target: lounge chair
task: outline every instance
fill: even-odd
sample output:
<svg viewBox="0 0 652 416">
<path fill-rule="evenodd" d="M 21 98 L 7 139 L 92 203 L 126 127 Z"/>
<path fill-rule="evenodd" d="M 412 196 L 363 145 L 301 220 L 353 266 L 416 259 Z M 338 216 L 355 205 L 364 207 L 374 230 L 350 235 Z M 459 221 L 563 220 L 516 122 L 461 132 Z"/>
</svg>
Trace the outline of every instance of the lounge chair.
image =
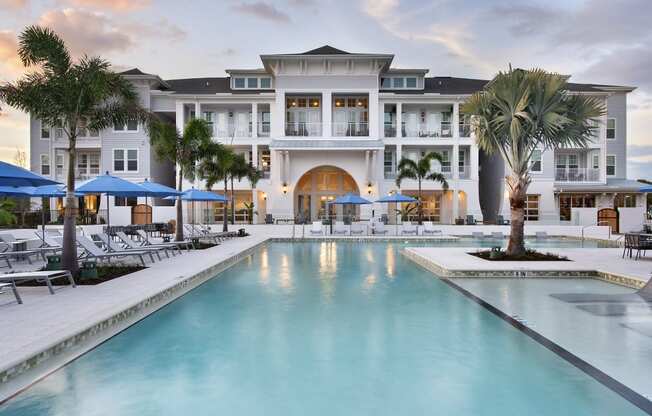
<svg viewBox="0 0 652 416">
<path fill-rule="evenodd" d="M 44 257 L 43 251 L 39 250 L 26 250 L 14 251 L 10 250 L 11 246 L 5 243 L 0 243 L 0 261 L 5 261 L 8 267 L 11 268 L 13 267 L 9 259 L 13 258 L 16 259 L 26 259 L 30 265 L 32 263 L 31 256 L 38 255 Z"/>
<path fill-rule="evenodd" d="M 502 215 L 498 215 L 497 217 L 496 224 L 499 225 L 510 225 L 510 220 L 505 220 L 503 216 Z"/>
<path fill-rule="evenodd" d="M 543 231 L 539 231 L 535 232 L 535 238 L 540 239 L 544 239 L 548 237 L 547 232 Z"/>
<path fill-rule="evenodd" d="M 110 241 L 110 236 L 101 232 L 96 234 L 92 234 L 91 237 L 96 239 L 96 241 L 99 241 L 106 247 L 109 252 L 119 252 L 132 251 L 133 249 L 128 245 L 124 243 L 114 241 Z M 163 249 L 161 248 L 154 248 L 138 247 L 137 249 L 140 251 L 157 254 L 156 255 L 159 261 L 162 260 L 160 253 Z M 165 250 L 166 257 L 169 258 L 169 254 Z"/>
<path fill-rule="evenodd" d="M 339 221 L 336 221 L 333 227 L 333 229 L 332 234 L 337 235 L 345 235 L 347 234 L 347 230 L 343 222 Z"/>
<path fill-rule="evenodd" d="M 472 237 L 478 239 L 483 239 L 485 236 L 483 232 L 472 232 Z"/>
<path fill-rule="evenodd" d="M 84 249 L 85 252 L 82 257 L 87 258 L 96 259 L 100 261 L 106 260 L 110 262 L 112 258 L 134 257 L 139 259 L 143 266 L 147 266 L 146 265 L 143 255 L 148 255 L 153 263 L 155 261 L 151 251 L 129 250 L 106 252 L 96 245 L 95 242 L 86 237 L 81 235 L 77 235 L 76 240 L 79 246 Z M 55 240 L 61 244 L 63 244 L 61 238 L 55 236 Z"/>
<path fill-rule="evenodd" d="M 491 234 L 491 238 L 494 239 L 501 239 L 501 241 L 504 237 L 503 233 L 501 232 L 492 232 Z"/>
<path fill-rule="evenodd" d="M 0 233 L 0 241 L 1 241 L 9 245 L 13 248 L 17 247 L 16 246 L 25 244 L 29 241 L 36 241 L 36 239 L 29 240 L 27 239 L 20 240 L 16 238 L 10 233 Z M 55 253 L 61 250 L 60 248 L 54 247 L 40 247 L 27 250 L 28 251 L 34 251 L 41 252 L 41 255 L 44 261 L 46 260 L 45 253 Z M 42 241 L 39 237 L 39 243 L 42 243 Z M 11 251 L 13 252 L 17 251 L 12 249 Z"/>
<path fill-rule="evenodd" d="M 189 235 L 189 239 L 204 240 L 210 240 L 219 245 L 220 239 L 216 233 L 207 233 L 202 231 L 190 224 L 184 224 L 186 231 Z"/>
<path fill-rule="evenodd" d="M 477 221 L 475 220 L 473 215 L 467 215 L 466 218 L 466 225 L 476 225 L 477 223 Z"/>
<path fill-rule="evenodd" d="M 171 250 L 173 255 L 176 255 L 175 251 L 177 251 L 181 254 L 180 248 L 176 245 L 170 245 L 166 244 L 160 245 L 156 244 L 151 244 L 147 246 L 142 246 L 137 243 L 133 240 L 127 235 L 123 232 L 116 232 L 115 234 L 124 244 L 126 249 L 136 249 L 147 250 L 149 249 L 162 251 L 163 250 L 168 258 L 169 258 L 168 250 Z"/>
<path fill-rule="evenodd" d="M 360 235 L 365 234 L 367 230 L 366 228 L 366 224 L 361 222 L 354 222 L 351 226 L 350 230 L 350 234 L 353 235 Z"/>
<path fill-rule="evenodd" d="M 429 221 L 427 221 L 423 223 L 424 227 L 422 231 L 423 235 L 443 235 L 442 231 L 439 229 L 435 229 L 433 223 Z"/>
<path fill-rule="evenodd" d="M 22 304 L 23 303 L 19 293 L 16 286 L 14 282 L 13 281 L 9 283 L 0 283 L 0 294 L 4 293 L 5 288 L 6 289 L 11 289 L 16 300 L 18 304 Z"/>
<path fill-rule="evenodd" d="M 417 235 L 418 231 L 417 226 L 408 221 L 404 222 L 403 222 L 402 228 L 401 230 L 401 234 L 406 235 L 411 235 L 409 234 Z"/>
<path fill-rule="evenodd" d="M 176 246 L 180 249 L 183 248 L 187 249 L 194 248 L 194 243 L 190 240 L 178 241 L 174 241 L 159 243 L 152 242 L 148 237 L 145 231 L 140 229 L 135 231 L 141 238 L 140 242 L 142 247 L 157 246 L 167 246 L 172 247 Z"/>
<path fill-rule="evenodd" d="M 312 235 L 324 235 L 324 231 L 323 229 L 322 222 L 320 221 L 313 221 L 311 225 L 309 232 Z"/>
<path fill-rule="evenodd" d="M 384 223 L 382 222 L 375 222 L 372 227 L 372 233 L 375 234 L 383 235 L 387 234 L 388 230 L 386 228 Z"/>
<path fill-rule="evenodd" d="M 40 271 L 16 273 L 11 273 L 0 275 L 0 283 L 13 283 L 30 281 L 45 282 L 49 291 L 53 296 L 55 293 L 51 280 L 58 278 L 67 278 L 72 286 L 72 287 L 76 287 L 76 285 L 69 270 L 53 270 L 51 271 Z"/>
</svg>

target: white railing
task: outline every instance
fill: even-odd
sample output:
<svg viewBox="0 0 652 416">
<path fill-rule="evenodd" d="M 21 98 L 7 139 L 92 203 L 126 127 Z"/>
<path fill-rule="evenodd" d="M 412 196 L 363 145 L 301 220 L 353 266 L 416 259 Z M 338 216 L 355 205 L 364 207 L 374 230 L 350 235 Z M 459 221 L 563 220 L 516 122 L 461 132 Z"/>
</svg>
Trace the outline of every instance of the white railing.
<svg viewBox="0 0 652 416">
<path fill-rule="evenodd" d="M 369 127 L 367 122 L 333 122 L 332 125 L 332 135 L 335 137 L 350 137 L 369 136 Z"/>
<path fill-rule="evenodd" d="M 403 137 L 407 137 L 412 138 L 416 137 L 421 138 L 448 138 L 452 137 L 452 128 L 451 123 L 446 122 L 442 122 L 440 126 L 429 126 L 425 124 L 420 124 L 413 126 L 404 125 L 402 129 Z"/>
<path fill-rule="evenodd" d="M 269 137 L 270 135 L 270 128 L 271 130 L 270 122 L 258 122 L 257 131 L 258 136 L 261 137 Z"/>
<path fill-rule="evenodd" d="M 587 168 L 557 168 L 555 172 L 555 180 L 562 182 L 594 182 L 600 180 L 600 173 L 599 169 Z"/>
<path fill-rule="evenodd" d="M 298 137 L 307 137 L 322 136 L 322 122 L 286 122 L 285 131 L 285 136 Z"/>
<path fill-rule="evenodd" d="M 234 125 L 226 126 L 222 126 L 213 124 L 213 133 L 214 137 L 220 138 L 239 137 L 251 137 L 251 125 L 242 126 Z"/>
</svg>

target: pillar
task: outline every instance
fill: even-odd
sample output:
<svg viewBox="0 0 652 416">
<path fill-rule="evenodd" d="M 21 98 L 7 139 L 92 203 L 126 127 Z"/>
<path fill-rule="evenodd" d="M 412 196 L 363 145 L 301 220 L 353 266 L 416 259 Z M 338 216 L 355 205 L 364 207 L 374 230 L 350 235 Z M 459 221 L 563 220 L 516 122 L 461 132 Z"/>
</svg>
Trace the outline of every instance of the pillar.
<svg viewBox="0 0 652 416">
<path fill-rule="evenodd" d="M 459 178 L 459 145 L 456 141 L 454 144 L 452 149 L 451 166 L 452 179 L 456 182 Z"/>
<path fill-rule="evenodd" d="M 254 102 L 253 104 L 252 102 L 251 117 L 251 137 L 255 138 L 258 137 L 258 103 Z"/>
<path fill-rule="evenodd" d="M 403 103 L 400 102 L 396 103 L 396 110 L 397 114 L 396 121 L 396 137 L 398 138 L 403 137 L 402 126 L 402 104 Z M 396 159 L 399 160 L 401 159 Z"/>
<path fill-rule="evenodd" d="M 199 102 L 197 100 L 194 104 L 195 118 L 197 119 L 201 119 L 201 107 Z"/>
<path fill-rule="evenodd" d="M 374 138 L 380 137 L 379 129 L 384 116 L 384 111 L 379 111 L 379 107 L 378 90 L 370 90 L 368 97 L 368 122 L 369 124 L 368 129 L 369 133 L 369 137 Z"/>
<path fill-rule="evenodd" d="M 370 151 L 366 149 L 365 154 L 365 186 L 370 180 Z"/>
<path fill-rule="evenodd" d="M 332 93 L 329 91 L 324 91 L 322 94 L 322 137 L 332 137 Z"/>
<path fill-rule="evenodd" d="M 455 102 L 453 105 L 452 128 L 453 138 L 457 139 L 458 137 L 459 139 L 459 120 L 460 116 L 459 111 L 459 103 Z"/>
<path fill-rule="evenodd" d="M 470 179 L 478 181 L 479 177 L 479 149 L 475 141 L 470 147 Z"/>
<path fill-rule="evenodd" d="M 270 133 L 271 137 L 285 137 L 285 92 L 277 90 L 275 97 L 275 102 L 270 105 L 270 115 L 271 119 L 270 126 Z"/>
</svg>

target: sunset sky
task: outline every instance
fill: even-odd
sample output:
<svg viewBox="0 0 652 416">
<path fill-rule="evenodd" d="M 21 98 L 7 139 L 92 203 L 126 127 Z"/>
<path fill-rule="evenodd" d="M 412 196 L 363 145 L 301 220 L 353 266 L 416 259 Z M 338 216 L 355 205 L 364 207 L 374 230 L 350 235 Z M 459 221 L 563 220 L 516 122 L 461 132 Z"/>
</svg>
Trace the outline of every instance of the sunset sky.
<svg viewBox="0 0 652 416">
<path fill-rule="evenodd" d="M 135 67 L 168 78 L 223 76 L 226 68 L 260 67 L 259 54 L 306 51 L 326 44 L 348 51 L 395 53 L 394 67 L 430 68 L 430 75 L 487 78 L 510 63 L 518 67 L 536 67 L 571 75 L 573 81 L 638 86 L 629 101 L 629 178 L 652 178 L 652 69 L 652 0 L 485 1 L 479 0 L 402 1 L 398 0 L 255 0 L 251 1 L 93 0 L 0 0 L 0 81 L 13 80 L 25 71 L 16 56 L 17 35 L 26 25 L 37 24 L 51 27 L 64 38 L 75 56 L 86 54 L 103 56 L 120 69 Z M 17 148 L 28 150 L 28 122 L 25 114 L 3 106 L 0 116 L 0 159 L 12 161 Z"/>
</svg>

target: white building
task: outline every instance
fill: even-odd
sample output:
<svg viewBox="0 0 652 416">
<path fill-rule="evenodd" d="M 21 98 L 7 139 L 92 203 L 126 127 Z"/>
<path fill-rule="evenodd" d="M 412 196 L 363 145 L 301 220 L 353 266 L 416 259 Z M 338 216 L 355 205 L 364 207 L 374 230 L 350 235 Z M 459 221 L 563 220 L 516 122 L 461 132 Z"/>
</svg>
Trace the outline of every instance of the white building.
<svg viewBox="0 0 652 416">
<path fill-rule="evenodd" d="M 425 181 L 423 187 L 425 217 L 433 222 L 452 223 L 469 215 L 494 222 L 498 213 L 508 217 L 509 208 L 503 197 L 504 167 L 499 159 L 482 154 L 472 139 L 467 118 L 458 110 L 467 97 L 485 86 L 486 80 L 428 76 L 428 69 L 392 69 L 393 54 L 350 53 L 327 46 L 303 53 L 261 55 L 262 69 L 227 69 L 228 77 L 164 80 L 136 69 L 122 73 L 137 87 L 144 106 L 182 128 L 189 119 L 199 116 L 212 123 L 214 139 L 244 154 L 248 161 L 266 173 L 253 191 L 246 179 L 237 183 L 235 195 L 238 221 L 249 221 L 243 202 L 255 202 L 254 222 L 262 222 L 271 215 L 274 219 L 307 218 L 315 220 L 326 215 L 328 201 L 343 193 L 354 192 L 373 200 L 392 191 L 416 195 L 417 181 L 404 180 L 399 191 L 395 182 L 396 167 L 402 156 L 416 160 L 427 152 L 436 151 L 443 155 L 445 163 L 432 167 L 446 175 L 450 188 L 443 190 L 441 184 Z M 571 93 L 596 95 L 606 101 L 609 113 L 602 121 L 599 136 L 588 149 L 565 149 L 536 155 L 528 214 L 530 221 L 571 221 L 570 207 L 613 207 L 645 205 L 635 183 L 626 180 L 626 95 L 633 88 L 587 84 L 568 84 Z M 135 124 L 98 132 L 88 132 L 78 141 L 77 176 L 80 180 L 105 171 L 134 180 L 149 179 L 174 186 L 174 166 L 157 161 L 144 130 Z M 63 181 L 67 165 L 66 146 L 60 131 L 31 119 L 31 169 Z M 359 208 L 362 219 L 394 212 L 395 207 L 376 204 Z M 204 221 L 221 221 L 221 208 L 197 204 Z M 154 207 L 154 221 L 174 218 L 172 207 Z M 129 222 L 131 208 L 126 206 L 121 217 Z M 134 205 L 136 201 L 117 200 L 116 205 Z M 89 200 L 85 203 L 92 206 L 98 202 Z"/>
</svg>

